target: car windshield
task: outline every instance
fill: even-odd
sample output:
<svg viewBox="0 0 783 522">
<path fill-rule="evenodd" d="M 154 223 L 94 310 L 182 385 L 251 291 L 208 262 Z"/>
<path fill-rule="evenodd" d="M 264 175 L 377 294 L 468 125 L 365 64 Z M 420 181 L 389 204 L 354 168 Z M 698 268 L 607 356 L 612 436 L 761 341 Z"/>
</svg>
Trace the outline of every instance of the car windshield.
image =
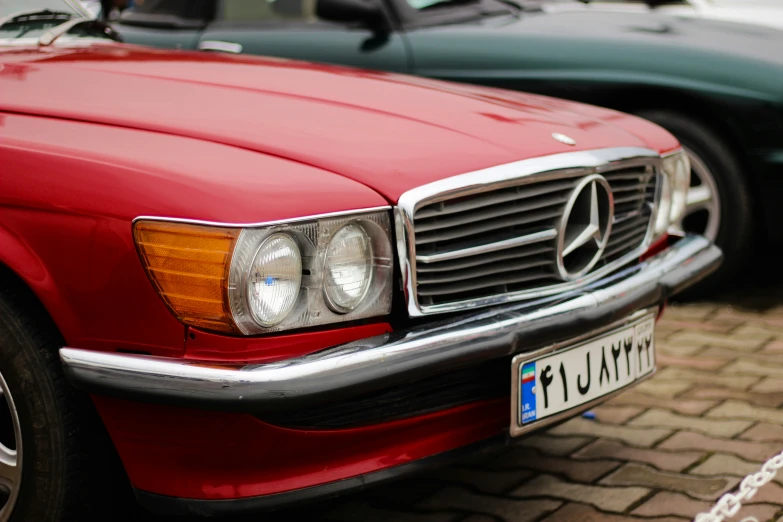
<svg viewBox="0 0 783 522">
<path fill-rule="evenodd" d="M 29 0 L 0 0 L 0 41 L 4 42 L 37 39 L 48 31 L 69 21 L 84 18 L 92 18 L 87 10 L 83 10 L 74 3 L 64 0 L 37 0 L 33 2 Z M 87 37 L 110 38 L 101 31 L 89 26 L 77 26 L 67 32 L 69 39 Z"/>
<path fill-rule="evenodd" d="M 18 12 L 29 11 L 40 9 L 48 9 L 53 11 L 66 12 L 73 14 L 80 14 L 72 4 L 62 0 L 0 0 L 0 18 L 8 16 Z"/>
</svg>

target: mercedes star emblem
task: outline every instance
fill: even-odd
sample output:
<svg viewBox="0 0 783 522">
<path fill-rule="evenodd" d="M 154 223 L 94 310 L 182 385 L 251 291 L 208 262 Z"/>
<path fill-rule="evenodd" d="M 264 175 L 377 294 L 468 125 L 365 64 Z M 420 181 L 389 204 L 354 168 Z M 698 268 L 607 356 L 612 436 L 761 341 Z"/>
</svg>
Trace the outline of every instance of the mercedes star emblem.
<svg viewBox="0 0 783 522">
<path fill-rule="evenodd" d="M 557 265 L 560 277 L 564 280 L 571 281 L 579 278 L 588 273 L 600 259 L 606 248 L 614 215 L 614 203 L 610 185 L 603 176 L 596 174 L 585 177 L 579 182 L 569 197 L 558 231 Z"/>
<path fill-rule="evenodd" d="M 564 144 L 572 146 L 576 145 L 576 141 L 572 138 L 566 135 L 559 133 L 553 133 L 552 136 L 555 140 Z"/>
</svg>

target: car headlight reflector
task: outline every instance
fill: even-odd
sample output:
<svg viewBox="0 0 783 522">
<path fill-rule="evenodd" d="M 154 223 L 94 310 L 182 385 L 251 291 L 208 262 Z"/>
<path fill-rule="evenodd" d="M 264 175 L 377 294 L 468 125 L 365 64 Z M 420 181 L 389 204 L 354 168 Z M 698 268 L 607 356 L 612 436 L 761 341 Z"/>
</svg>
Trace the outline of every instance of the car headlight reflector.
<svg viewBox="0 0 783 522">
<path fill-rule="evenodd" d="M 337 313 L 346 313 L 356 308 L 364 298 L 370 286 L 372 275 L 372 246 L 370 238 L 359 224 L 351 223 L 338 230 L 332 237 L 327 247 L 325 267 L 324 290 L 328 306 Z"/>
<path fill-rule="evenodd" d="M 654 229 L 655 236 L 661 235 L 668 231 L 680 233 L 681 231 L 673 229 L 683 218 L 687 204 L 687 195 L 690 184 L 690 164 L 686 153 L 681 149 L 663 158 L 660 193 L 658 203 L 658 209 Z"/>
<path fill-rule="evenodd" d="M 251 313 L 256 322 L 263 327 L 270 327 L 280 323 L 292 310 L 296 304 L 300 289 L 302 274 L 302 261 L 299 249 L 295 241 L 284 234 L 275 233 L 263 240 L 252 261 L 247 279 L 247 297 Z"/>
<path fill-rule="evenodd" d="M 673 179 L 672 186 L 672 202 L 670 212 L 670 221 L 671 225 L 676 225 L 681 221 L 685 213 L 687 202 L 687 197 L 690 186 L 691 171 L 690 164 L 687 154 L 681 153 L 676 155 L 676 160 L 672 162 L 674 165 L 670 167 Z"/>
</svg>

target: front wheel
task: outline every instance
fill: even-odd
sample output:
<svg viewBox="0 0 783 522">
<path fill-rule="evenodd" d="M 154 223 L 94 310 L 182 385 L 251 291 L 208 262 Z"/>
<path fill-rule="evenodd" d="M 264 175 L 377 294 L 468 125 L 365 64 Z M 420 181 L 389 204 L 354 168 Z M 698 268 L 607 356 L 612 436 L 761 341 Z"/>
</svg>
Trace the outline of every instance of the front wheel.
<svg viewBox="0 0 783 522">
<path fill-rule="evenodd" d="M 59 522 L 89 520 L 98 518 L 120 520 L 125 511 L 115 503 L 122 498 L 116 493 L 130 490 L 118 464 L 118 458 L 87 395 L 76 391 L 65 382 L 57 351 L 62 344 L 59 334 L 40 305 L 30 293 L 16 285 L 9 285 L 5 273 L 0 273 L 0 522 Z"/>
<path fill-rule="evenodd" d="M 678 225 L 687 232 L 703 235 L 714 242 L 723 250 L 724 258 L 722 265 L 715 273 L 688 291 L 689 296 L 704 296 L 715 291 L 739 275 L 753 244 L 754 229 L 750 190 L 740 163 L 720 136 L 699 121 L 669 110 L 650 110 L 636 114 L 653 122 L 668 130 L 679 140 L 689 157 L 691 165 L 691 185 L 688 192 L 686 210 L 683 218 Z"/>
</svg>

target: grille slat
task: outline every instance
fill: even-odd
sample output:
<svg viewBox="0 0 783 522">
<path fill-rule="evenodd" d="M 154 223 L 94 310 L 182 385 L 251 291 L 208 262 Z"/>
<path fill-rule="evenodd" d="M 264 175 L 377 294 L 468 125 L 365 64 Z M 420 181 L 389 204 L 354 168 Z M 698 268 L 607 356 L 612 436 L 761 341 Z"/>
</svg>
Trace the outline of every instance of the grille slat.
<svg viewBox="0 0 783 522">
<path fill-rule="evenodd" d="M 525 258 L 525 261 L 507 261 L 492 265 L 486 264 L 476 268 L 468 269 L 460 269 L 456 271 L 447 272 L 425 273 L 420 273 L 418 280 L 419 285 L 423 285 L 441 283 L 449 283 L 462 281 L 466 279 L 478 278 L 484 276 L 551 265 L 551 259 L 545 258 L 532 259 Z"/>
<path fill-rule="evenodd" d="M 442 295 L 452 294 L 466 292 L 479 289 L 510 285 L 549 277 L 552 273 L 541 270 L 524 270 L 503 276 L 497 276 L 478 278 L 459 284 L 450 283 L 446 284 L 420 285 L 418 289 L 419 295 L 425 296 Z"/>
<path fill-rule="evenodd" d="M 433 217 L 437 217 L 460 212 L 464 212 L 479 208 L 495 205 L 506 202 L 540 196 L 560 191 L 567 191 L 573 187 L 574 181 L 570 179 L 565 181 L 561 180 L 546 182 L 502 189 L 493 192 L 480 199 L 458 199 L 454 201 L 437 203 L 421 209 L 416 212 L 417 221 Z"/>
<path fill-rule="evenodd" d="M 454 270 L 473 267 L 497 262 L 505 260 L 520 259 L 539 254 L 544 254 L 548 253 L 554 256 L 555 249 L 554 246 L 548 246 L 530 245 L 532 246 L 505 251 L 495 252 L 483 255 L 441 262 L 433 264 L 418 264 L 418 272 L 423 274 Z"/>
<path fill-rule="evenodd" d="M 507 294 L 556 288 L 565 282 L 558 276 L 556 254 L 560 221 L 571 193 L 586 173 L 573 171 L 564 177 L 537 182 L 531 177 L 520 177 L 518 187 L 507 181 L 496 187 L 484 186 L 471 193 L 469 188 L 456 192 L 459 196 L 420 206 L 413 215 L 414 258 L 416 262 L 416 293 L 420 307 L 461 303 Z M 647 236 L 657 189 L 657 176 L 651 164 L 600 172 L 610 185 L 615 203 L 612 229 L 606 249 L 594 270 L 608 266 L 638 250 Z"/>
<path fill-rule="evenodd" d="M 417 234 L 434 230 L 440 230 L 461 225 L 483 221 L 500 217 L 553 207 L 558 208 L 567 201 L 568 193 L 562 194 L 556 196 L 544 198 L 533 198 L 525 202 L 516 201 L 512 204 L 494 206 L 488 209 L 483 208 L 458 214 L 450 214 L 446 217 L 432 218 L 417 222 Z"/>
<path fill-rule="evenodd" d="M 553 209 L 545 211 L 539 210 L 512 217 L 506 217 L 498 219 L 484 221 L 479 224 L 470 224 L 462 226 L 449 228 L 445 231 L 430 231 L 416 236 L 416 242 L 417 246 L 426 244 L 463 238 L 490 231 L 501 231 L 524 225 L 530 225 L 547 221 L 557 217 L 561 214 L 558 209 Z"/>
</svg>

